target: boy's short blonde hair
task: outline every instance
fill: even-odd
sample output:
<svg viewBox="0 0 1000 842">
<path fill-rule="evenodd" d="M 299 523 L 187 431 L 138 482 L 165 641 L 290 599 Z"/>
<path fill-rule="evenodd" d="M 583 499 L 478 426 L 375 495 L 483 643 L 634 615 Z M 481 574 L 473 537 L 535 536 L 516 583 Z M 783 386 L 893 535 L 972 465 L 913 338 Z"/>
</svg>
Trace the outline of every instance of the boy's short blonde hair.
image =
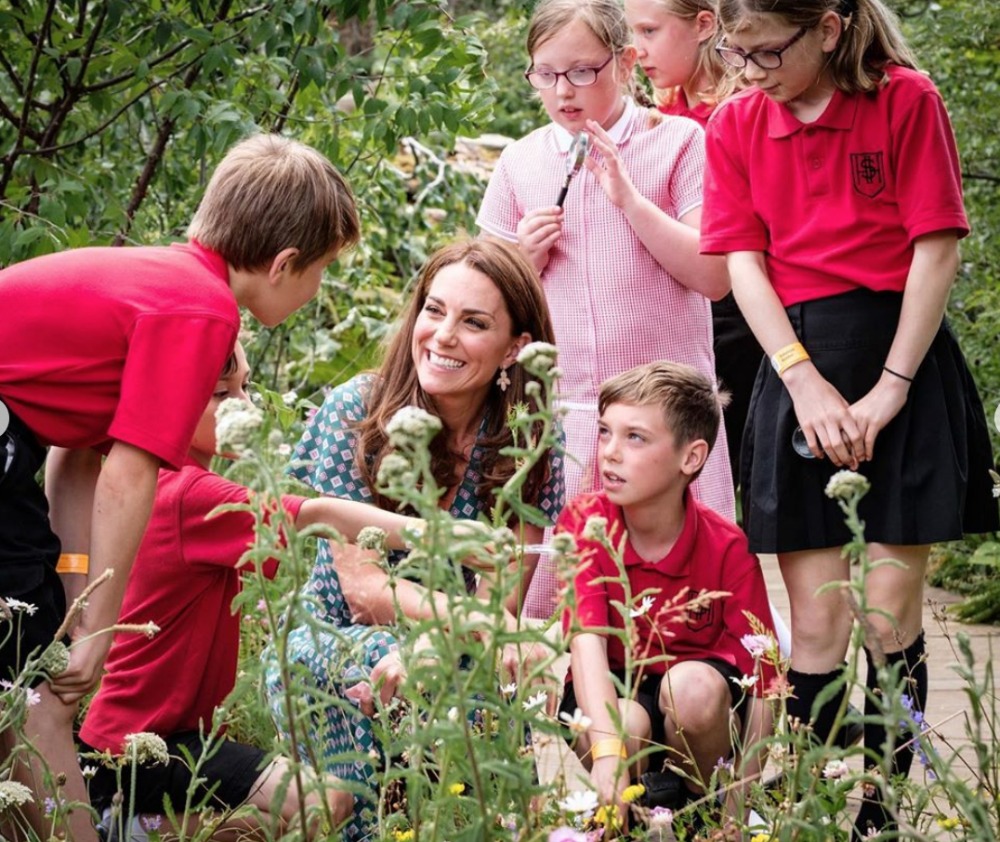
<svg viewBox="0 0 1000 842">
<path fill-rule="evenodd" d="M 721 420 L 721 410 L 729 402 L 728 394 L 718 392 L 707 377 L 692 367 L 684 364 L 662 361 L 657 361 L 636 367 L 603 383 L 600 389 L 598 407 L 601 415 L 612 404 L 623 403 L 641 406 L 658 406 L 662 411 L 666 426 L 674 437 L 676 446 L 681 447 L 700 438 L 708 443 L 710 452 L 716 440 Z"/>
<path fill-rule="evenodd" d="M 258 270 L 268 265 L 285 248 L 298 248 L 299 252 L 290 265 L 297 272 L 326 255 L 353 246 L 359 239 L 360 227 L 354 197 L 346 180 L 326 157 L 311 147 L 276 134 L 258 134 L 247 138 L 232 147 L 215 170 L 187 233 L 189 237 L 214 250 L 237 270 Z"/>
</svg>

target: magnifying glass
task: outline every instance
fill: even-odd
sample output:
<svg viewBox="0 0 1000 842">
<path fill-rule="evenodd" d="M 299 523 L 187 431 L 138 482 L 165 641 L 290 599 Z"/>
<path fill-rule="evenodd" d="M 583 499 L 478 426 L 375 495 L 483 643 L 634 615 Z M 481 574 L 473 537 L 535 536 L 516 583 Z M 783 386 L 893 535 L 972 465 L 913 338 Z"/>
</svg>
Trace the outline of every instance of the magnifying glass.
<svg viewBox="0 0 1000 842">
<path fill-rule="evenodd" d="M 555 205 L 561 208 L 564 203 L 572 178 L 579 172 L 587 155 L 590 140 L 588 133 L 580 131 L 574 138 L 569 148 L 565 163 L 565 179 Z"/>
</svg>

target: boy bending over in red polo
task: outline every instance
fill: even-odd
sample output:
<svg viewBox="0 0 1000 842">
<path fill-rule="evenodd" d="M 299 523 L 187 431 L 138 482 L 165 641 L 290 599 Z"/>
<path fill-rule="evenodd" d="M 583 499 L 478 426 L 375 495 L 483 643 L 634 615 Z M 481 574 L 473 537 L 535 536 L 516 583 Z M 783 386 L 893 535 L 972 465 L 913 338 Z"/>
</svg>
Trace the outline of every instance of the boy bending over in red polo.
<svg viewBox="0 0 1000 842">
<path fill-rule="evenodd" d="M 717 763 L 733 752 L 732 732 L 742 735 L 742 745 L 752 745 L 772 729 L 772 713 L 759 697 L 774 671 L 767 663 L 756 663 L 741 639 L 755 632 L 746 616 L 750 613 L 771 636 L 771 615 L 761 568 L 739 528 L 690 496 L 687 488 L 703 468 L 719 428 L 720 398 L 706 377 L 685 365 L 657 362 L 635 368 L 604 383 L 600 389 L 598 461 L 603 491 L 577 497 L 561 514 L 556 530 L 575 537 L 580 560 L 574 578 L 575 608 L 564 614 L 564 628 L 570 635 L 571 666 L 561 707 L 569 715 L 580 709 L 590 723 L 574 744 L 603 803 L 623 809 L 622 794 L 630 781 L 619 765 L 654 743 L 668 748 L 670 762 L 687 770 L 686 786 L 692 797 L 701 794 Z M 631 610 L 632 658 L 627 659 L 621 639 L 601 630 L 626 628 L 616 602 Z M 619 569 L 604 541 L 617 548 L 624 535 L 624 566 L 634 604 L 628 604 Z M 683 605 L 703 591 L 727 593 L 681 615 L 670 606 Z M 623 681 L 626 669 L 632 669 L 632 699 L 620 699 L 611 673 Z M 744 776 L 758 773 L 762 758 L 748 755 L 742 766 Z M 644 772 L 649 753 L 630 762 L 634 777 Z M 590 518 L 604 518 L 607 539 L 601 539 L 599 522 Z M 750 697 L 744 688 L 757 675 Z"/>
<path fill-rule="evenodd" d="M 238 333 L 240 304 L 267 326 L 277 325 L 316 294 L 324 268 L 359 236 L 356 208 L 347 183 L 327 159 L 311 148 L 275 135 L 258 135 L 237 144 L 217 167 L 189 230 L 190 242 L 167 247 L 87 248 L 36 258 L 0 271 L 0 378 L 0 401 L 10 413 L 9 427 L 0 430 L 0 595 L 34 606 L 0 646 L 0 679 L 20 675 L 28 655 L 49 644 L 66 615 L 65 593 L 56 570 L 61 551 L 77 558 L 89 553 L 89 582 L 113 568 L 115 576 L 92 594 L 72 635 L 69 667 L 47 681 L 34 676 L 41 701 L 29 708 L 23 734 L 41 757 L 24 752 L 13 773 L 36 795 L 22 810 L 41 838 L 49 838 L 52 830 L 40 807 L 55 788 L 45 782 L 45 772 L 66 777 L 58 795 L 66 802 L 87 802 L 71 731 L 78 701 L 97 682 L 112 636 L 95 633 L 115 623 L 132 563 L 150 514 L 159 469 L 182 466 L 196 426 Z M 73 811 L 67 829 L 75 842 L 91 842 L 97 838 L 87 810 Z M 50 455 L 46 485 L 52 513 L 35 479 L 49 445 L 67 449 Z M 19 747 L 12 728 L 1 737 L 0 763 Z"/>
</svg>

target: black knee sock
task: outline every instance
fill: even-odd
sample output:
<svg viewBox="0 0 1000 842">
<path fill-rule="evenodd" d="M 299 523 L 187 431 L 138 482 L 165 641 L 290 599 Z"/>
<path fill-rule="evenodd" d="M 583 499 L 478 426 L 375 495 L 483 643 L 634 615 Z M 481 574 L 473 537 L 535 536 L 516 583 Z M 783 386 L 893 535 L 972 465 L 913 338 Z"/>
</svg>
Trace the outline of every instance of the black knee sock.
<svg viewBox="0 0 1000 842">
<path fill-rule="evenodd" d="M 816 741 L 825 742 L 831 733 L 837 713 L 842 703 L 846 685 L 818 710 L 814 720 L 811 715 L 813 706 L 820 693 L 831 683 L 843 677 L 843 669 L 839 668 L 828 673 L 821 674 L 803 673 L 793 669 L 788 670 L 788 681 L 794 688 L 794 696 L 787 700 L 787 711 L 790 717 L 796 717 L 803 722 L 812 722 L 813 731 Z"/>
<path fill-rule="evenodd" d="M 906 650 L 886 655 L 888 669 L 892 669 L 902 662 L 901 675 L 908 683 L 903 692 L 911 699 L 913 710 L 923 712 L 926 706 L 928 687 L 928 672 L 925 657 L 925 644 L 923 632 Z M 880 790 L 876 789 L 873 795 L 864 799 L 855 823 L 855 839 L 863 838 L 869 829 L 883 830 L 891 824 L 891 819 L 882 807 Z M 865 723 L 865 748 L 881 756 L 886 738 L 884 725 L 876 723 Z M 909 775 L 914 753 L 909 747 L 895 753 L 888 772 L 890 776 Z M 877 670 L 870 652 L 866 649 L 868 664 L 867 685 L 871 692 L 878 687 Z M 865 717 L 876 717 L 880 712 L 875 702 L 867 698 L 865 706 Z M 898 735 L 895 741 L 896 747 L 912 738 L 913 733 L 903 732 Z M 866 766 L 871 769 L 872 763 L 866 760 Z"/>
</svg>

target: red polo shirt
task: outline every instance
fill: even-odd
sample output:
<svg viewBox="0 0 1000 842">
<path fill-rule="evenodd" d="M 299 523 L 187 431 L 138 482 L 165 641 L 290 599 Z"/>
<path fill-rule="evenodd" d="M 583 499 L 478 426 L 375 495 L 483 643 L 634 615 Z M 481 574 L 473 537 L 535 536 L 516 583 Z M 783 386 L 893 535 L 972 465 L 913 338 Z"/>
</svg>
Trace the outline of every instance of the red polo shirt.
<svg viewBox="0 0 1000 842">
<path fill-rule="evenodd" d="M 196 427 L 240 329 L 237 302 L 228 285 L 228 269 L 223 257 L 193 242 L 166 247 L 83 248 L 31 259 L 0 272 L 0 396 L 44 445 L 109 449 L 112 440 L 121 440 L 149 452 L 175 467 L 182 465 Z"/>
<path fill-rule="evenodd" d="M 889 82 L 872 94 L 847 95 L 837 90 L 820 119 L 803 125 L 786 106 L 772 101 L 757 88 L 744 91 L 719 106 L 708 124 L 701 253 L 764 252 L 771 282 L 784 306 L 864 288 L 880 291 L 903 291 L 912 259 L 914 238 L 933 232 L 953 229 L 961 238 L 970 231 L 963 205 L 959 161 L 950 122 L 941 97 L 929 77 L 907 68 L 888 67 Z"/>
<path fill-rule="evenodd" d="M 232 602 L 240 591 L 242 571 L 253 571 L 253 562 L 237 567 L 244 553 L 254 545 L 255 516 L 247 511 L 223 511 L 208 517 L 219 505 L 247 503 L 252 492 L 191 462 L 178 471 L 160 471 L 153 513 L 127 583 L 119 623 L 156 623 L 161 630 L 150 639 L 140 634 L 116 634 L 105 666 L 106 674 L 89 708 L 81 732 L 82 739 L 94 748 L 119 753 L 126 734 L 148 730 L 166 737 L 178 732 L 210 727 L 215 707 L 222 703 L 235 684 L 238 661 L 240 614 Z M 289 520 L 297 519 L 304 497 L 286 494 L 281 501 Z M 278 561 L 271 558 L 262 565 L 263 576 L 274 578 Z"/>
<path fill-rule="evenodd" d="M 637 604 L 632 610 L 642 612 L 634 618 L 633 655 L 634 659 L 654 659 L 666 653 L 673 662 L 713 658 L 735 665 L 745 676 L 755 675 L 755 662 L 741 641 L 743 635 L 754 634 L 744 611 L 756 617 L 773 635 L 771 612 L 764 579 L 757 557 L 748 551 L 746 538 L 740 528 L 687 494 L 684 528 L 667 556 L 655 562 L 644 561 L 626 540 L 623 560 L 634 602 L 648 589 L 653 603 L 643 611 Z M 582 558 L 574 578 L 576 614 L 564 613 L 563 629 L 624 629 L 624 618 L 613 604 L 626 602 L 617 565 L 600 544 L 581 537 L 590 516 L 606 517 L 611 544 L 617 547 L 626 529 L 621 510 L 602 493 L 579 496 L 562 511 L 555 529 L 574 535 Z M 685 602 L 702 591 L 725 591 L 731 595 L 713 600 L 706 608 L 682 615 L 670 607 Z M 609 667 L 613 670 L 625 668 L 625 652 L 619 637 L 607 637 Z M 759 695 L 775 674 L 772 667 L 761 663 L 762 676 L 752 691 Z M 661 659 L 642 667 L 645 674 L 663 674 L 670 665 Z"/>
</svg>

